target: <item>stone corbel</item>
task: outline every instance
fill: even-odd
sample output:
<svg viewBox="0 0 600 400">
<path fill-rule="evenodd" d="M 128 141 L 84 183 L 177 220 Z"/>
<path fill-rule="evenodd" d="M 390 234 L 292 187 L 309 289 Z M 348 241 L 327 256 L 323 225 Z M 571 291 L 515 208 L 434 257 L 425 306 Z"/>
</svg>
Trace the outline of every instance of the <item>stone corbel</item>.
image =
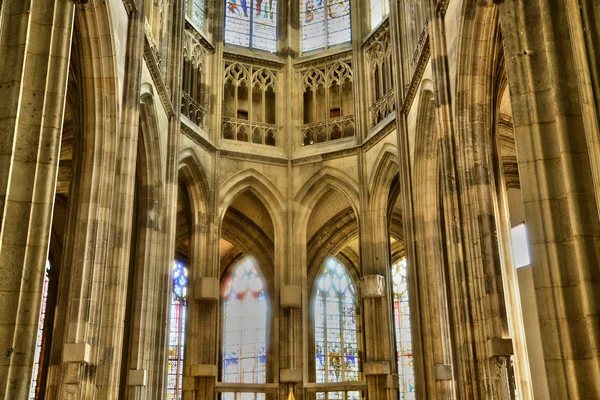
<svg viewBox="0 0 600 400">
<path fill-rule="evenodd" d="M 362 289 L 362 293 L 364 298 L 376 298 L 385 296 L 385 280 L 384 276 L 380 275 L 366 275 L 361 278 Z"/>
<path fill-rule="evenodd" d="M 127 378 L 127 385 L 130 386 L 147 386 L 147 370 L 143 369 L 131 369 L 128 371 Z"/>
<path fill-rule="evenodd" d="M 452 369 L 451 365 L 443 364 L 440 363 L 435 365 L 435 379 L 439 381 L 442 380 L 452 380 Z"/>
<path fill-rule="evenodd" d="M 63 361 L 68 363 L 69 362 L 90 363 L 91 355 L 91 346 L 86 343 L 68 343 L 64 345 L 63 352 Z"/>
<path fill-rule="evenodd" d="M 280 292 L 280 306 L 283 308 L 302 308 L 302 290 L 301 286 L 295 285 L 282 285 Z"/>
<path fill-rule="evenodd" d="M 218 369 L 217 365 L 207 364 L 197 364 L 191 366 L 191 377 L 217 377 L 218 373 Z"/>
<path fill-rule="evenodd" d="M 385 361 L 372 361 L 364 363 L 363 368 L 364 373 L 366 376 L 373 375 L 390 375 L 390 366 L 389 362 Z"/>
<path fill-rule="evenodd" d="M 491 357 L 510 356 L 514 355 L 513 345 L 512 343 L 512 339 L 508 338 L 491 338 L 487 342 L 488 351 Z"/>
<path fill-rule="evenodd" d="M 217 278 L 206 277 L 202 277 L 194 280 L 194 298 L 197 300 L 201 300 L 218 301 L 220 297 L 220 284 Z"/>
</svg>

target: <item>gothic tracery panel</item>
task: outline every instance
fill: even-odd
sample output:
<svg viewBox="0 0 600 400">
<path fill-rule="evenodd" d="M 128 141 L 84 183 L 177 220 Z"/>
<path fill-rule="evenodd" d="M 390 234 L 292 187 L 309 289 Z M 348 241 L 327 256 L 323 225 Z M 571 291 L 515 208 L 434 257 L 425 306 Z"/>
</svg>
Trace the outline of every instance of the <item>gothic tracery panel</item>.
<svg viewBox="0 0 600 400">
<path fill-rule="evenodd" d="M 330 65 L 314 67 L 310 67 L 302 72 L 301 79 L 303 90 L 303 107 L 302 146 L 354 136 L 354 115 L 353 75 L 350 61 L 337 61 Z"/>
<path fill-rule="evenodd" d="M 223 121 L 222 135 L 224 139 L 228 139 L 272 146 L 276 145 L 280 129 L 277 125 L 277 71 L 264 67 L 243 64 L 235 62 L 227 66 L 224 78 Z"/>
</svg>

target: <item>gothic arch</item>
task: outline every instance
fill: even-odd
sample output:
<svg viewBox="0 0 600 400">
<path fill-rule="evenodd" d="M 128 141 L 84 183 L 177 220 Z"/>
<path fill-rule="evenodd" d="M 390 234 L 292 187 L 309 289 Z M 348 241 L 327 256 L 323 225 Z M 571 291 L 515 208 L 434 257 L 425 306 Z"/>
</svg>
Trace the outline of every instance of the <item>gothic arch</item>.
<svg viewBox="0 0 600 400">
<path fill-rule="evenodd" d="M 302 187 L 295 197 L 296 213 L 296 228 L 305 235 L 309 217 L 318 201 L 330 190 L 337 190 L 343 194 L 348 200 L 356 215 L 358 215 L 359 205 L 358 186 L 354 180 L 345 173 L 337 169 L 330 167 L 323 167 L 320 171 L 313 175 Z"/>
<path fill-rule="evenodd" d="M 234 198 L 248 189 L 259 198 L 271 213 L 271 216 L 276 233 L 276 237 L 280 237 L 284 235 L 283 229 L 285 221 L 284 214 L 286 209 L 285 200 L 275 185 L 266 177 L 255 169 L 248 169 L 237 174 L 232 177 L 222 185 L 219 191 L 220 204 L 218 211 L 221 221 Z"/>
</svg>

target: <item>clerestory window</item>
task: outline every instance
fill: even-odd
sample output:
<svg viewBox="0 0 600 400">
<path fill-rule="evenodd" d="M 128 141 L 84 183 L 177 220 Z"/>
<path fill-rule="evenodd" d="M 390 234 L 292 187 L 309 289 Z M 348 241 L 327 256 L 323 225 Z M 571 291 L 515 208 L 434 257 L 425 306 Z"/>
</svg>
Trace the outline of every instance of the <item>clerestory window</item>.
<svg viewBox="0 0 600 400">
<path fill-rule="evenodd" d="M 350 0 L 300 0 L 301 9 L 300 14 L 302 29 L 302 51 L 306 52 L 319 49 L 326 49 L 332 46 L 344 43 L 351 41 L 351 19 Z"/>
<path fill-rule="evenodd" d="M 390 10 L 390 5 L 389 0 L 370 0 L 370 9 L 371 29 L 374 29 L 384 18 L 384 17 L 388 15 Z"/>
<path fill-rule="evenodd" d="M 254 49 L 263 50 L 273 53 L 277 51 L 277 0 L 225 0 L 225 43 Z"/>
</svg>

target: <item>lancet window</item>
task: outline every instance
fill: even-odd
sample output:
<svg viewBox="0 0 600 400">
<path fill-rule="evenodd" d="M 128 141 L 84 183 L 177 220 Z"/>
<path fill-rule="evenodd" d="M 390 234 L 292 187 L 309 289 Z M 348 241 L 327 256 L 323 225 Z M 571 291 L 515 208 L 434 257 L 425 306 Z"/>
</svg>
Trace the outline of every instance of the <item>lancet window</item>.
<svg viewBox="0 0 600 400">
<path fill-rule="evenodd" d="M 381 26 L 373 37 L 374 38 L 366 50 L 371 73 L 370 78 L 371 93 L 370 94 L 370 110 L 371 126 L 375 126 L 395 110 L 395 104 L 394 85 L 392 65 L 392 49 L 390 35 L 389 24 L 385 24 L 385 26 Z"/>
<path fill-rule="evenodd" d="M 411 331 L 409 299 L 408 286 L 408 267 L 405 257 L 392 265 L 392 273 L 394 304 L 395 330 L 397 354 L 400 398 L 403 400 L 415 400 L 415 388 L 414 384 L 415 378 L 413 363 L 412 338 Z"/>
<path fill-rule="evenodd" d="M 335 258 L 330 258 L 325 264 L 320 274 L 316 280 L 316 287 L 314 301 L 316 383 L 334 383 L 352 381 L 359 381 L 359 371 L 357 308 L 357 294 L 355 286 L 345 266 Z M 360 393 L 355 391 L 348 392 L 325 392 L 317 393 L 317 399 L 330 400 L 336 399 L 345 400 L 356 400 L 360 399 Z"/>
<path fill-rule="evenodd" d="M 355 135 L 354 113 L 353 84 L 353 76 L 350 62 L 339 61 L 330 66 L 312 67 L 302 73 L 303 95 L 303 109 L 302 146 L 334 140 Z"/>
<path fill-rule="evenodd" d="M 167 369 L 167 388 L 166 399 L 176 399 L 178 400 L 182 398 L 182 387 L 184 360 L 185 340 L 185 333 L 187 310 L 187 298 L 189 281 L 187 268 L 182 261 L 175 260 L 172 276 L 172 280 L 173 289 L 171 295 L 169 330 L 168 364 Z"/>
<path fill-rule="evenodd" d="M 188 118 L 195 124 L 199 126 L 203 126 L 207 115 L 206 102 L 206 76 L 205 69 L 206 51 L 198 41 L 190 33 L 186 31 L 183 49 L 183 64 L 182 87 L 182 114 Z"/>
<path fill-rule="evenodd" d="M 277 49 L 277 0 L 225 0 L 225 43 L 235 45 L 256 49 L 268 51 L 274 53 Z"/>
<path fill-rule="evenodd" d="M 236 266 L 230 274 L 223 280 L 221 297 L 222 303 L 222 382 L 237 383 L 262 384 L 266 382 L 267 328 L 268 314 L 268 302 L 264 282 L 258 272 L 252 259 L 247 258 Z M 222 400 L 264 400 L 266 396 L 262 393 L 247 393 L 243 394 L 223 393 Z"/>
<path fill-rule="evenodd" d="M 279 128 L 276 124 L 277 72 L 264 67 L 259 67 L 237 63 L 233 63 L 226 67 L 224 82 L 223 127 L 223 138 L 233 140 L 276 146 Z"/>
<path fill-rule="evenodd" d="M 34 358 L 34 366 L 32 376 L 32 380 L 30 388 L 29 399 L 32 400 L 39 398 L 39 393 L 44 388 L 39 387 L 45 344 L 46 332 L 45 327 L 47 327 L 46 319 L 48 303 L 48 298 L 50 278 L 49 274 L 51 266 L 47 260 L 45 271 L 42 293 L 42 301 L 40 311 Z"/>
<path fill-rule="evenodd" d="M 305 52 L 320 49 L 326 49 L 331 46 L 348 42 L 351 40 L 351 18 L 350 0 L 300 0 L 300 11 L 302 30 L 302 50 Z"/>
<path fill-rule="evenodd" d="M 370 9 L 371 29 L 374 29 L 384 18 L 384 17 L 388 15 L 390 10 L 390 5 L 389 0 L 370 0 Z"/>
</svg>

